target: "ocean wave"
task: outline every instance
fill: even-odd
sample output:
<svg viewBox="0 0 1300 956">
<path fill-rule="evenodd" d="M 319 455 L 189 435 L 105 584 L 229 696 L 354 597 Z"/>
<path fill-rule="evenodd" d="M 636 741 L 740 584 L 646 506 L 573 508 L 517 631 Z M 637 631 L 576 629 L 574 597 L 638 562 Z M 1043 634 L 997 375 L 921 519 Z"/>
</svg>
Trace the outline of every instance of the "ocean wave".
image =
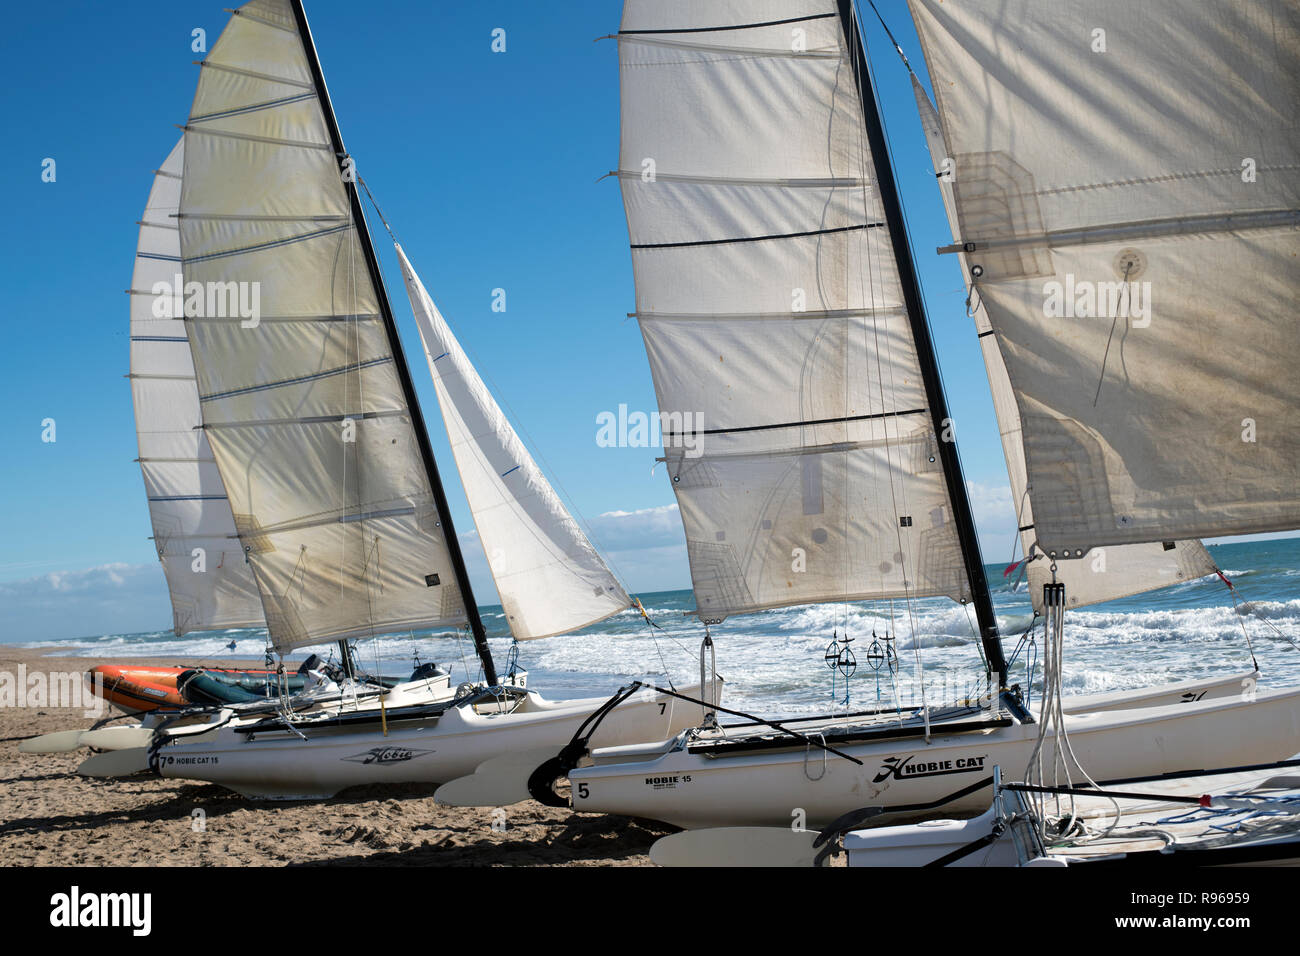
<svg viewBox="0 0 1300 956">
<path fill-rule="evenodd" d="M 839 603 L 774 609 L 730 618 L 711 628 L 720 673 L 729 681 L 724 699 L 740 709 L 768 715 L 827 712 L 841 706 L 844 678 L 828 666 L 824 653 L 833 636 L 851 636 L 859 667 L 848 683 L 850 707 L 892 699 L 896 688 L 904 703 L 918 702 L 922 691 L 914 672 L 919 657 L 928 702 L 942 703 L 983 679 L 974 611 L 942 598 L 924 598 L 890 602 Z M 1273 544 L 1265 552 L 1228 551 L 1226 576 L 1242 582 L 1240 604 L 1214 579 L 1183 582 L 1160 591 L 1065 613 L 1065 689 L 1070 695 L 1128 689 L 1251 669 L 1251 659 L 1242 630 L 1244 625 L 1269 686 L 1300 683 L 1300 655 L 1290 642 L 1300 643 L 1299 543 Z M 530 671 L 530 684 L 548 696 L 600 696 L 633 679 L 694 683 L 699 677 L 699 648 L 705 629 L 694 614 L 691 591 L 647 593 L 645 609 L 658 628 L 650 628 L 633 607 L 578 633 L 519 645 L 519 663 Z M 98 634 L 75 639 L 19 644 L 86 659 L 132 657 L 189 660 L 261 659 L 266 643 L 263 629 L 232 629 L 178 638 L 169 629 L 133 634 Z M 356 654 L 364 666 L 401 674 L 416 660 L 450 665 L 458 680 L 478 674 L 473 644 L 464 633 L 443 632 L 360 642 Z M 995 610 L 1009 653 L 1033 617 L 1027 592 L 1012 593 L 998 581 L 994 592 Z M 873 629 L 880 638 L 892 634 L 900 661 L 897 676 L 872 670 L 866 657 Z M 502 668 L 512 645 L 501 607 L 482 608 L 494 657 Z M 1041 680 L 1042 628 L 1033 634 L 1036 650 L 1019 655 L 1011 679 L 1028 685 L 1027 661 L 1037 660 L 1034 682 Z M 338 656 L 333 644 L 296 650 L 294 660 L 313 652 Z"/>
</svg>

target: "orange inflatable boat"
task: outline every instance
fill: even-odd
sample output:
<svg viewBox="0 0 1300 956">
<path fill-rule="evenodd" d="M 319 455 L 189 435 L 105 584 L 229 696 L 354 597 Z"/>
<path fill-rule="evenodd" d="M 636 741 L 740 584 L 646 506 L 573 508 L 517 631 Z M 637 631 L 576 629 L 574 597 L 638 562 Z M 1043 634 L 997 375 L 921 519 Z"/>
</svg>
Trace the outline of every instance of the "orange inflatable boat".
<svg viewBox="0 0 1300 956">
<path fill-rule="evenodd" d="M 179 707 L 190 704 L 178 682 L 181 675 L 194 672 L 194 667 L 169 667 L 107 664 L 92 667 L 86 676 L 93 689 L 113 705 L 128 713 L 135 714 L 154 710 L 160 707 Z M 227 669 L 205 668 L 206 672 L 218 677 L 227 676 L 236 680 L 251 677 L 262 679 L 274 672 L 264 670 L 252 671 Z"/>
</svg>

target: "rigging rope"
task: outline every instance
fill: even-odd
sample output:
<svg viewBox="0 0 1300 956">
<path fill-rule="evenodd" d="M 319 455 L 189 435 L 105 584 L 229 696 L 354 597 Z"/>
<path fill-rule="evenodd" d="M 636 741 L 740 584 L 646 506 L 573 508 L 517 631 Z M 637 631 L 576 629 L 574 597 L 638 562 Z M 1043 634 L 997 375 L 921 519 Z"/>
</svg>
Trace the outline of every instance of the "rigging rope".
<svg viewBox="0 0 1300 956">
<path fill-rule="evenodd" d="M 1043 694 L 1038 723 L 1038 733 L 1025 775 L 1026 784 L 1046 787 L 1042 759 L 1050 728 L 1053 774 L 1051 788 L 1055 793 L 1055 819 L 1048 818 L 1044 793 L 1035 793 L 1032 800 L 1041 837 L 1045 844 L 1055 845 L 1065 840 L 1076 843 L 1105 837 L 1120 823 L 1121 813 L 1117 800 L 1110 798 L 1114 815 L 1109 825 L 1099 831 L 1087 827 L 1077 816 L 1073 791 L 1075 786 L 1071 766 L 1095 790 L 1102 789 L 1088 773 L 1073 751 L 1066 725 L 1063 704 L 1063 651 L 1066 598 L 1065 585 L 1055 581 L 1056 566 L 1052 564 L 1053 582 L 1043 585 L 1045 644 L 1043 666 Z M 1061 794 L 1067 795 L 1068 812 L 1062 813 Z"/>
<path fill-rule="evenodd" d="M 874 2 L 874 0 L 867 0 L 868 4 L 876 15 L 884 31 L 900 57 L 909 74 L 915 75 L 905 54 Z"/>
<path fill-rule="evenodd" d="M 639 598 L 630 596 L 634 608 L 638 611 L 645 622 L 650 628 L 650 635 L 660 661 L 662 671 L 670 687 L 674 686 L 660 645 L 657 637 L 654 633 L 657 629 L 662 632 L 663 628 L 651 619 Z"/>
<path fill-rule="evenodd" d="M 358 174 L 357 181 L 365 192 L 376 212 L 380 220 L 394 243 L 399 243 L 393 230 L 384 216 L 363 178 Z"/>
<path fill-rule="evenodd" d="M 1123 285 L 1123 299 L 1116 311 L 1109 333 L 1093 403 L 1094 408 L 1097 405 L 1101 389 L 1104 382 L 1109 352 L 1116 327 L 1121 314 L 1126 320 L 1125 332 L 1128 332 L 1128 302 L 1130 285 L 1127 279 L 1135 265 L 1127 261 L 1124 268 Z M 1123 337 L 1121 343 L 1121 364 L 1123 364 Z"/>
<path fill-rule="evenodd" d="M 1252 606 L 1253 602 L 1245 600 L 1243 595 L 1244 604 L 1242 606 L 1263 623 L 1270 628 L 1281 638 L 1291 645 L 1293 649 L 1300 650 L 1300 646 L 1275 624 L 1264 617 Z M 1228 587 L 1234 603 L 1234 610 L 1241 619 L 1241 609 L 1237 603 L 1237 597 L 1241 594 L 1234 584 L 1216 566 L 1215 573 Z M 1249 635 L 1246 630 L 1244 620 L 1240 621 L 1254 664 L 1255 658 Z"/>
</svg>

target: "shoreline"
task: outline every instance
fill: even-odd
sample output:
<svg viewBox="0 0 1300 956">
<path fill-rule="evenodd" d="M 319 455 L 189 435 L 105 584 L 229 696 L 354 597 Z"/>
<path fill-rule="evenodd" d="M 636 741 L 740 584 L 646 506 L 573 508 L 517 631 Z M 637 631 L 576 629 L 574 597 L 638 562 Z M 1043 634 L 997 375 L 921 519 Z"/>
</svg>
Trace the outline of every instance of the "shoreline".
<svg viewBox="0 0 1300 956">
<path fill-rule="evenodd" d="M 328 801 L 279 803 L 248 800 L 216 785 L 142 775 L 116 780 L 81 778 L 74 771 L 89 751 L 44 755 L 18 753 L 20 740 L 56 730 L 90 726 L 95 720 L 76 707 L 0 706 L 0 858 L 6 866 L 648 866 L 650 844 L 676 828 L 653 822 L 546 807 L 531 801 L 506 808 L 505 831 L 493 831 L 493 809 L 437 806 L 432 800 L 433 786 L 353 788 Z M 16 676 L 20 665 L 30 674 L 88 670 L 94 659 L 60 656 L 51 648 L 18 648 L 0 645 L 0 671 Z M 114 662 L 165 665 L 185 663 L 185 658 L 113 658 Z"/>
</svg>

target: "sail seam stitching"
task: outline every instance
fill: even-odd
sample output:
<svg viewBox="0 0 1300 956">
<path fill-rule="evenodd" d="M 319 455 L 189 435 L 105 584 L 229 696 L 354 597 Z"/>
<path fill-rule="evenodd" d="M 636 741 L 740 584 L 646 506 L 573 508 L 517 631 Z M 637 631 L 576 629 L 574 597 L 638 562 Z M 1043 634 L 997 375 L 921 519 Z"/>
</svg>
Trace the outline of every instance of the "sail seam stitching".
<svg viewBox="0 0 1300 956">
<path fill-rule="evenodd" d="M 392 356 L 384 356 L 370 360 L 280 381 L 264 383 L 207 395 L 201 395 L 200 400 L 205 402 L 305 383 L 352 372 L 392 362 Z"/>
<path fill-rule="evenodd" d="M 293 86 L 301 89 L 314 91 L 314 86 L 309 82 L 304 82 L 294 79 L 276 76 L 204 60 L 196 63 L 202 68 L 209 68 L 224 72 L 228 72 L 256 79 Z"/>
<path fill-rule="evenodd" d="M 254 245 L 187 258 L 180 259 L 183 263 L 190 264 L 274 248 L 289 244 L 337 234 L 352 228 L 351 223 L 340 226 L 308 233 L 297 236 L 288 237 Z"/>
<path fill-rule="evenodd" d="M 180 127 L 185 132 L 282 146 L 289 147 L 332 151 L 332 146 L 327 143 L 319 143 L 304 141 L 288 140 L 270 137 L 264 137 L 222 130 L 210 129 L 187 124 Z"/>
<path fill-rule="evenodd" d="M 286 32 L 297 35 L 297 29 L 254 14 L 242 9 L 235 9 L 230 11 L 234 16 L 240 16 L 263 25 Z"/>
<path fill-rule="evenodd" d="M 215 119 L 231 117 L 273 108 L 283 105 L 314 99 L 316 94 L 312 91 L 305 91 L 299 94 L 274 100 L 207 114 L 191 115 L 190 122 L 202 122 Z"/>
</svg>

